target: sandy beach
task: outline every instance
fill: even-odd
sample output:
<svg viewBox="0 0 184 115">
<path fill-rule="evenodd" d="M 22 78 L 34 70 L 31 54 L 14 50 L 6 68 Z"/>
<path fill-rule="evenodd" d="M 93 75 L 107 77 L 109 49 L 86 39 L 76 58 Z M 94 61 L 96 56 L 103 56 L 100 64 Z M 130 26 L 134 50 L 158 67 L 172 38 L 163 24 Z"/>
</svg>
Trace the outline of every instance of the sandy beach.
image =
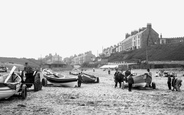
<svg viewBox="0 0 184 115">
<path fill-rule="evenodd" d="M 157 89 L 153 90 L 150 89 L 148 90 L 133 89 L 130 93 L 127 88 L 123 89 L 119 88 L 114 88 L 114 82 L 113 77 L 114 71 L 111 71 L 111 75 L 108 75 L 107 71 L 105 71 L 98 69 L 94 72 L 91 69 L 84 72 L 100 77 L 100 83 L 90 84 L 82 84 L 81 88 L 63 87 L 57 87 L 51 86 L 43 87 L 42 91 L 35 92 L 31 89 L 29 89 L 27 99 L 23 100 L 20 99 L 16 96 L 11 97 L 10 99 L 4 100 L 0 100 L 0 115 L 112 115 L 120 114 L 125 115 L 143 115 L 141 114 L 150 115 L 184 115 L 184 86 L 181 87 L 181 92 L 172 91 L 168 90 L 167 83 L 167 77 L 155 77 L 156 70 L 150 70 L 153 74 L 153 80 L 156 84 Z M 138 73 L 145 73 L 147 70 L 132 70 L 133 72 Z M 178 72 L 178 77 L 181 77 L 182 80 L 184 80 L 184 77 L 182 77 L 183 72 L 176 71 Z M 62 74 L 68 75 L 68 71 L 62 72 Z"/>
</svg>

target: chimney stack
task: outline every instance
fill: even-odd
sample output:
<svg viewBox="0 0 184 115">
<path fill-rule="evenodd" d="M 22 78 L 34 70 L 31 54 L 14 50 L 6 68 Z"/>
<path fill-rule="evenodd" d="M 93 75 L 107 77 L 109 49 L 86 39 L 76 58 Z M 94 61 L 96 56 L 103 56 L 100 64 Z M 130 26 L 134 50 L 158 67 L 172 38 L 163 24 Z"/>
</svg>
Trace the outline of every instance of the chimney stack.
<svg viewBox="0 0 184 115">
<path fill-rule="evenodd" d="M 149 29 L 153 28 L 152 27 L 151 23 L 147 23 L 147 28 Z"/>
</svg>

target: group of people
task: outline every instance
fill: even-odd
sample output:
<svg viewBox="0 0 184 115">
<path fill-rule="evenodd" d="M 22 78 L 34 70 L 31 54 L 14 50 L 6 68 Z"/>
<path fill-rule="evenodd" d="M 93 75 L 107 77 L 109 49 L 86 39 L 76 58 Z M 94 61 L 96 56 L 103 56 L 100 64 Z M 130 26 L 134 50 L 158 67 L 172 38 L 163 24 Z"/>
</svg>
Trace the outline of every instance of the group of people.
<svg viewBox="0 0 184 115">
<path fill-rule="evenodd" d="M 119 71 L 117 67 L 115 70 L 117 71 L 114 73 L 114 77 L 115 87 L 114 85 L 115 89 L 119 83 L 119 87 L 124 89 L 124 82 L 128 83 L 128 91 L 132 91 L 132 85 L 134 84 L 134 80 L 132 76 L 133 76 L 131 72 L 131 69 L 126 70 L 123 74 L 123 71 Z M 169 90 L 176 91 L 180 91 L 180 88 L 182 84 L 182 80 L 177 78 L 176 74 L 170 74 L 169 73 L 167 82 Z M 152 74 L 150 70 L 151 69 L 147 69 L 147 73 L 144 74 L 146 78 L 144 78 L 146 83 L 146 86 L 144 87 L 153 87 L 151 86 L 152 78 Z"/>
<path fill-rule="evenodd" d="M 177 78 L 176 74 L 172 74 L 174 73 L 170 74 L 169 73 L 167 82 L 168 86 L 168 89 L 174 91 L 180 91 L 180 88 L 182 84 L 182 80 Z"/>
<path fill-rule="evenodd" d="M 128 82 L 128 90 L 131 91 L 132 89 L 132 85 L 134 82 L 134 81 L 132 77 L 134 75 L 131 74 L 131 70 L 129 69 L 125 71 L 125 74 L 123 74 L 123 71 L 119 71 L 118 68 L 115 69 L 116 71 L 114 75 L 115 87 L 116 88 L 119 83 L 119 87 L 124 89 L 124 82 Z"/>
<path fill-rule="evenodd" d="M 119 71 L 118 68 L 115 69 L 116 71 L 114 75 L 115 87 L 116 88 L 119 83 L 119 87 L 124 89 L 124 82 L 127 82 L 128 84 L 128 91 L 130 91 L 131 93 L 132 89 L 132 85 L 134 84 L 134 80 L 132 76 L 134 75 L 131 73 L 131 69 L 130 68 L 126 70 L 124 74 L 123 75 L 123 71 Z M 147 69 L 147 73 L 145 74 L 146 78 L 145 77 L 146 82 L 145 80 L 146 84 L 146 87 L 151 87 L 152 76 L 152 72 L 151 74 L 150 69 Z"/>
</svg>

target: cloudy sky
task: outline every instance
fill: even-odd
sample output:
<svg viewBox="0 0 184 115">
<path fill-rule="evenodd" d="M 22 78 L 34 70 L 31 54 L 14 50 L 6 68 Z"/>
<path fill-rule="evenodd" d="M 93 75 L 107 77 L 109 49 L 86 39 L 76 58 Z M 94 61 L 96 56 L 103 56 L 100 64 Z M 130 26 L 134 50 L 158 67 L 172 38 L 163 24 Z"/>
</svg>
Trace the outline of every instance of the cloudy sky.
<svg viewBox="0 0 184 115">
<path fill-rule="evenodd" d="M 164 37 L 179 37 L 184 36 L 183 26 L 184 28 L 184 18 L 183 13 L 184 9 L 182 0 L 0 0 L 0 40 L 1 50 L 0 57 L 17 57 L 36 58 L 43 57 L 49 53 L 54 54 L 56 53 L 63 57 L 68 57 L 75 54 L 83 53 L 91 50 L 96 55 L 102 52 L 102 49 L 116 44 L 125 38 L 125 33 L 129 33 L 134 30 L 137 30 L 142 27 L 146 27 L 147 23 L 151 23 L 154 30 L 156 31 Z"/>
</svg>

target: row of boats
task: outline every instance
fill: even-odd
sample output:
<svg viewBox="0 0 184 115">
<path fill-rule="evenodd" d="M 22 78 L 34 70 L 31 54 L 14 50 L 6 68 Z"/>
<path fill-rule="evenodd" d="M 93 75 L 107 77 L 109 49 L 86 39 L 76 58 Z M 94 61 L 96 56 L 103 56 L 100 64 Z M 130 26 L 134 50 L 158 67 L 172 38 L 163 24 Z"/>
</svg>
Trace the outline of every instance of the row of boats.
<svg viewBox="0 0 184 115">
<path fill-rule="evenodd" d="M 73 77 L 69 76 L 71 77 L 66 77 L 65 75 L 57 74 L 59 73 L 54 73 L 50 70 L 46 69 L 44 69 L 42 73 L 43 73 L 43 77 L 44 76 L 42 80 L 42 84 L 43 86 L 47 86 L 48 83 L 51 84 L 58 86 L 62 86 L 71 87 L 76 86 L 78 81 L 78 77 L 79 73 L 81 73 L 82 81 L 82 83 L 99 83 L 99 77 L 96 77 L 96 76 L 85 73 L 82 73 L 78 71 L 79 72 L 69 72 L 70 75 L 73 75 Z"/>
<path fill-rule="evenodd" d="M 27 96 L 27 88 L 25 83 L 24 85 L 23 79 L 18 71 L 16 71 L 16 68 L 15 65 L 9 73 L 8 72 L 1 74 L 0 75 L 0 99 L 7 99 L 12 96 L 14 95 L 18 95 L 23 99 L 25 99 Z M 40 75 L 40 81 L 42 85 L 42 86 L 46 86 L 50 84 L 53 85 L 58 86 L 71 87 L 75 87 L 77 86 L 78 78 L 78 74 L 70 74 L 74 76 L 71 77 L 70 75 L 70 77 L 63 75 L 59 73 L 52 72 L 52 71 L 48 69 L 44 69 L 39 73 Z M 83 83 L 99 83 L 99 78 L 92 75 L 86 74 L 87 73 L 83 73 L 81 74 L 83 81 Z"/>
</svg>

